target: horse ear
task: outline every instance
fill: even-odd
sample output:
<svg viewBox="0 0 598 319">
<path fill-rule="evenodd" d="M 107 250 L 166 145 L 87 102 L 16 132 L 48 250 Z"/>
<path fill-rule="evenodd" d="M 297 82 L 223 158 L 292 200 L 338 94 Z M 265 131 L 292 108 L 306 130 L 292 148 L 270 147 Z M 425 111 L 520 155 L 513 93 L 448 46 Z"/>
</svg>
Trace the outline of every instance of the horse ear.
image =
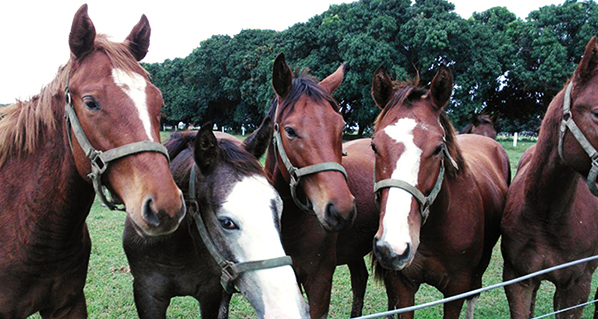
<svg viewBox="0 0 598 319">
<path fill-rule="evenodd" d="M 393 93 L 393 89 L 392 82 L 384 66 L 380 66 L 375 70 L 372 81 L 372 96 L 377 106 L 382 110 L 387 105 L 391 98 Z"/>
<path fill-rule="evenodd" d="M 69 45 L 71 51 L 76 58 L 80 58 L 93 50 L 96 33 L 95 28 L 88 14 L 88 7 L 86 3 L 79 8 L 74 17 L 69 37 Z"/>
<path fill-rule="evenodd" d="M 499 118 L 499 114 L 497 113 L 495 113 L 490 117 L 493 124 L 496 124 Z"/>
<path fill-rule="evenodd" d="M 585 83 L 591 79 L 594 70 L 598 64 L 598 47 L 596 41 L 596 36 L 591 38 L 586 47 L 582 60 L 578 66 L 575 73 L 579 79 L 580 83 Z"/>
<path fill-rule="evenodd" d="M 327 77 L 323 80 L 319 82 L 319 85 L 330 94 L 333 94 L 336 89 L 340 86 L 343 80 L 344 76 L 344 72 L 346 65 L 346 63 L 344 63 L 340 66 L 339 66 L 335 72 Z"/>
<path fill-rule="evenodd" d="M 251 154 L 258 159 L 262 157 L 266 151 L 271 141 L 273 134 L 273 126 L 271 117 L 267 116 L 262 122 L 259 128 L 245 139 L 243 142 L 243 147 Z"/>
<path fill-rule="evenodd" d="M 208 122 L 201 126 L 201 128 L 197 134 L 194 141 L 194 158 L 197 165 L 203 174 L 208 174 L 214 167 L 214 165 L 219 155 L 219 151 L 218 142 L 212 130 L 212 123 Z"/>
<path fill-rule="evenodd" d="M 147 54 L 150 42 L 151 29 L 147 17 L 144 15 L 142 15 L 141 19 L 135 26 L 125 40 L 127 43 L 131 52 L 137 61 L 141 61 Z"/>
<path fill-rule="evenodd" d="M 280 53 L 275 59 L 273 67 L 272 82 L 274 90 L 278 96 L 282 99 L 289 93 L 292 87 L 292 82 L 293 78 L 292 71 L 286 62 L 284 54 Z"/>
<path fill-rule="evenodd" d="M 433 105 L 437 110 L 442 110 L 449 101 L 452 94 L 453 86 L 453 79 L 452 74 L 449 68 L 445 65 L 441 65 L 431 84 L 429 96 Z"/>
<path fill-rule="evenodd" d="M 481 118 L 481 115 L 479 114 L 473 114 L 472 116 L 471 123 L 475 126 L 479 126 L 481 121 L 480 122 Z"/>
</svg>

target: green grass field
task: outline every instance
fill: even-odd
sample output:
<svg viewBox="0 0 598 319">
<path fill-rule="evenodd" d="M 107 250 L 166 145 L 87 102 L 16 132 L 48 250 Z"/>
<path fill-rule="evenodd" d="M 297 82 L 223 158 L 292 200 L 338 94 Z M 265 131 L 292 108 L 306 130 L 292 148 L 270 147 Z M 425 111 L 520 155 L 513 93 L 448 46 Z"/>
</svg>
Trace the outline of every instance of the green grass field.
<svg viewBox="0 0 598 319">
<path fill-rule="evenodd" d="M 133 318 L 137 317 L 133 299 L 132 284 L 132 277 L 128 270 L 128 265 L 121 244 L 122 233 L 125 216 L 123 212 L 111 211 L 103 207 L 96 201 L 87 219 L 93 243 L 87 283 L 85 290 L 90 318 Z M 346 266 L 339 266 L 335 272 L 332 293 L 332 300 L 329 314 L 329 318 L 348 318 L 350 311 L 352 298 L 351 294 L 349 273 Z M 481 294 L 476 307 L 475 318 L 508 318 L 508 307 L 503 288 Z M 387 301 L 383 284 L 374 282 L 370 277 L 366 295 L 364 314 L 370 314 L 385 311 Z M 199 318 L 199 304 L 191 297 L 174 298 L 167 314 L 168 318 Z M 482 279 L 485 287 L 502 281 L 502 258 L 497 244 L 490 266 Z M 554 289 L 552 284 L 544 283 L 538 293 L 536 315 L 544 314 L 552 311 L 552 296 Z M 237 294 L 233 298 L 230 318 L 254 318 L 255 314 L 247 301 Z M 518 147 L 513 147 L 511 142 L 501 142 L 505 147 L 512 161 L 513 176 L 516 164 L 523 151 L 534 143 L 528 142 L 519 143 Z M 423 285 L 418 293 L 416 303 L 419 304 L 441 299 L 442 295 L 433 287 Z M 417 311 L 416 318 L 442 318 L 442 305 Z M 591 318 L 593 306 L 584 309 L 584 318 Z M 598 278 L 594 275 L 591 297 L 593 296 L 598 284 Z M 370 264 L 369 256 L 365 263 Z M 34 318 L 40 318 L 37 314 Z"/>
</svg>

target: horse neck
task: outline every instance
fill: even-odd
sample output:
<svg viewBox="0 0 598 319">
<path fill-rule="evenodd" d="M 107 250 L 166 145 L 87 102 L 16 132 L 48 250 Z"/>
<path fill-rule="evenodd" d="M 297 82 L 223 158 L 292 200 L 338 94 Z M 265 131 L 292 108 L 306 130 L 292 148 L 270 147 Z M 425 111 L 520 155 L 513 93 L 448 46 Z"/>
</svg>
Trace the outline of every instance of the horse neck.
<svg viewBox="0 0 598 319">
<path fill-rule="evenodd" d="M 81 232 L 85 227 L 85 219 L 89 212 L 94 196 L 93 187 L 82 179 L 76 168 L 68 140 L 65 136 L 66 131 L 64 117 L 57 115 L 57 122 L 54 130 L 45 128 L 44 133 L 40 135 L 37 149 L 27 154 L 10 158 L 1 169 L 11 187 L 18 187 L 21 191 L 17 194 L 7 194 L 6 188 L 0 190 L 0 197 L 4 197 L 3 202 L 5 211 L 17 214 L 20 221 L 15 227 L 26 234 L 28 242 L 42 241 L 46 247 L 60 250 L 71 241 L 73 235 L 80 236 Z"/>
<path fill-rule="evenodd" d="M 559 133 L 560 125 L 562 118 L 562 105 L 564 94 L 562 90 L 553 100 L 549 106 L 545 116 L 539 138 L 536 144 L 536 148 L 530 160 L 527 168 L 525 184 L 525 192 L 527 199 L 542 207 L 551 207 L 567 205 L 574 199 L 576 186 L 579 180 L 580 175 L 564 163 L 561 159 L 558 153 Z"/>
</svg>

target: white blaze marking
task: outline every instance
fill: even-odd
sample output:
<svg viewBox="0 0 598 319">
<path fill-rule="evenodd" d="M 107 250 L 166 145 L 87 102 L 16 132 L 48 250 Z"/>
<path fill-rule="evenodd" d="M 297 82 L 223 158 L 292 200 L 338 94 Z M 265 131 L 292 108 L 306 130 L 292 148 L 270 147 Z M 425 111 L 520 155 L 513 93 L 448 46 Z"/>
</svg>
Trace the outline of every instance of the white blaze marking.
<svg viewBox="0 0 598 319">
<path fill-rule="evenodd" d="M 230 243 L 239 261 L 254 261 L 281 257 L 286 255 L 281 242 L 279 233 L 275 225 L 275 213 L 279 219 L 282 212 L 282 201 L 276 191 L 263 176 L 257 177 L 246 177 L 236 184 L 222 206 L 220 216 L 229 216 L 240 227 L 240 234 L 235 239 L 235 243 Z M 239 288 L 243 290 L 242 286 L 249 287 L 256 291 L 254 296 L 246 296 L 250 299 L 257 298 L 262 300 L 266 311 L 264 318 L 298 317 L 306 308 L 297 284 L 296 278 L 291 265 L 273 268 L 253 271 L 245 273 L 239 278 Z M 276 211 L 271 210 L 274 202 Z"/>
<path fill-rule="evenodd" d="M 386 205 L 386 212 L 383 221 L 384 232 L 381 239 L 389 244 L 395 253 L 402 254 L 411 240 L 408 221 L 413 196 L 404 190 L 393 187 L 389 189 L 388 197 Z M 396 164 L 395 169 L 392 173 L 391 178 L 404 181 L 414 186 L 417 186 L 422 150 L 415 145 L 413 131 L 417 124 L 414 119 L 404 118 L 399 120 L 393 125 L 388 126 L 383 130 L 393 141 L 404 144 L 404 150 Z"/>
<path fill-rule="evenodd" d="M 127 72 L 121 69 L 112 69 L 112 76 L 116 85 L 120 87 L 123 91 L 133 102 L 137 109 L 139 118 L 141 121 L 148 137 L 149 141 L 154 141 L 151 132 L 151 123 L 147 105 L 146 88 L 147 84 L 145 78 L 139 74 L 135 73 Z"/>
</svg>

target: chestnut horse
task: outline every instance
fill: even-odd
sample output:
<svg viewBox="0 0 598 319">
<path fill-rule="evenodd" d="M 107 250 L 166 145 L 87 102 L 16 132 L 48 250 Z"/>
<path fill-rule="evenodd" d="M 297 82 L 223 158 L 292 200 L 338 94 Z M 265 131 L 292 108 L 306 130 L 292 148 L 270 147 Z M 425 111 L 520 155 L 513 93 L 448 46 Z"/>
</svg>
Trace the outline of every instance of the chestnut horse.
<svg viewBox="0 0 598 319">
<path fill-rule="evenodd" d="M 90 238 L 85 221 L 94 200 L 94 187 L 102 200 L 112 207 L 124 207 L 139 233 L 148 236 L 167 234 L 176 229 L 185 212 L 182 196 L 169 171 L 167 153 L 159 141 L 159 118 L 163 100 L 160 92 L 150 81 L 147 74 L 138 62 L 145 56 L 149 45 L 150 25 L 144 15 L 123 43 L 112 43 L 103 35 L 97 35 L 87 12 L 87 6 L 83 5 L 75 14 L 69 38 L 71 57 L 52 82 L 30 101 L 17 103 L 0 110 L 0 318 L 23 318 L 39 311 L 43 318 L 83 318 L 87 316 L 84 288 L 91 246 Z M 104 187 L 110 192 L 108 199 L 104 193 Z"/>
<path fill-rule="evenodd" d="M 465 126 L 460 132 L 460 134 L 474 134 L 486 136 L 493 139 L 496 139 L 497 132 L 495 126 L 497 122 L 498 118 L 498 114 L 491 115 L 482 113 L 483 114 L 473 114 L 471 119 L 471 123 Z"/>
<path fill-rule="evenodd" d="M 452 95 L 453 81 L 451 70 L 441 65 L 428 90 L 409 83 L 395 89 L 383 66 L 376 70 L 373 79 L 372 94 L 376 103 L 382 110 L 375 123 L 375 131 L 371 142 L 375 155 L 375 188 L 380 207 L 379 227 L 374 239 L 373 253 L 379 266 L 383 267 L 384 280 L 389 296 L 389 309 L 413 306 L 415 294 L 421 284 L 426 283 L 435 287 L 447 297 L 482 287 L 482 276 L 490 261 L 492 249 L 499 237 L 500 221 L 510 177 L 509 159 L 501 145 L 487 137 L 469 134 L 457 136 L 443 109 Z M 463 304 L 463 299 L 444 304 L 444 318 L 458 318 Z M 468 303 L 468 319 L 473 315 L 473 303 Z M 413 312 L 403 314 L 400 318 L 413 318 Z"/>
<path fill-rule="evenodd" d="M 166 144 L 172 159 L 171 168 L 175 181 L 185 191 L 189 209 L 195 208 L 195 212 L 189 212 L 177 231 L 169 235 L 144 239 L 138 235 L 128 218 L 125 227 L 123 244 L 134 278 L 134 289 L 135 303 L 140 318 L 164 318 L 171 299 L 176 296 L 192 296 L 199 301 L 201 308 L 201 318 L 218 318 L 219 307 L 223 302 L 222 269 L 210 249 L 214 249 L 224 258 L 240 266 L 244 263 L 281 257 L 285 255 L 280 238 L 280 219 L 282 211 L 282 200 L 266 178 L 257 158 L 262 156 L 271 140 L 272 126 L 267 118 L 267 123 L 243 142 L 228 134 L 216 132 L 218 139 L 211 130 L 213 125 L 204 125 L 197 135 L 193 132 L 175 133 Z M 280 267 L 243 272 L 228 283 L 227 289 L 232 292 L 234 284 L 250 302 L 260 318 L 308 318 L 308 308 L 299 289 L 294 273 L 290 265 L 286 264 Z M 213 244 L 206 244 L 198 233 L 197 224 L 203 224 Z M 196 178 L 192 180 L 195 185 L 190 184 L 190 171 L 196 169 Z M 193 214 L 201 214 L 200 221 L 195 220 Z M 227 307 L 229 299 L 223 299 Z M 197 204 L 190 199 L 193 195 Z"/>
<path fill-rule="evenodd" d="M 340 66 L 334 73 L 318 83 L 313 78 L 305 76 L 294 78 L 291 70 L 286 62 L 283 54 L 279 54 L 274 62 L 272 79 L 276 97 L 275 102 L 270 111 L 270 115 L 274 120 L 274 145 L 268 149 L 265 167 L 267 174 L 284 201 L 282 220 L 282 240 L 285 251 L 293 258 L 293 268 L 309 299 L 310 314 L 313 319 L 327 316 L 329 306 L 332 278 L 337 262 L 335 252 L 339 230 L 351 227 L 356 215 L 354 199 L 347 184 L 346 173 L 341 165 L 342 149 L 342 134 L 345 123 L 338 111 L 338 106 L 331 95 L 341 84 L 344 74 L 344 65 Z"/>
<path fill-rule="evenodd" d="M 595 216 L 598 209 L 598 193 L 595 182 L 598 169 L 595 150 L 598 145 L 597 115 L 598 111 L 598 92 L 595 88 L 598 84 L 598 48 L 595 36 L 589 41 L 582 59 L 568 84 L 554 98 L 548 108 L 542 124 L 537 144 L 526 151 L 519 164 L 519 169 L 509 190 L 501 227 L 502 235 L 501 246 L 504 262 L 503 279 L 507 280 L 574 260 L 598 254 L 598 221 Z M 593 272 L 598 265 L 595 261 L 563 269 L 505 287 L 512 318 L 528 318 L 534 315 L 535 296 L 542 280 L 551 281 L 556 287 L 553 306 L 555 310 L 567 308 L 587 301 Z M 556 318 L 580 318 L 583 307 L 557 314 Z"/>
</svg>

